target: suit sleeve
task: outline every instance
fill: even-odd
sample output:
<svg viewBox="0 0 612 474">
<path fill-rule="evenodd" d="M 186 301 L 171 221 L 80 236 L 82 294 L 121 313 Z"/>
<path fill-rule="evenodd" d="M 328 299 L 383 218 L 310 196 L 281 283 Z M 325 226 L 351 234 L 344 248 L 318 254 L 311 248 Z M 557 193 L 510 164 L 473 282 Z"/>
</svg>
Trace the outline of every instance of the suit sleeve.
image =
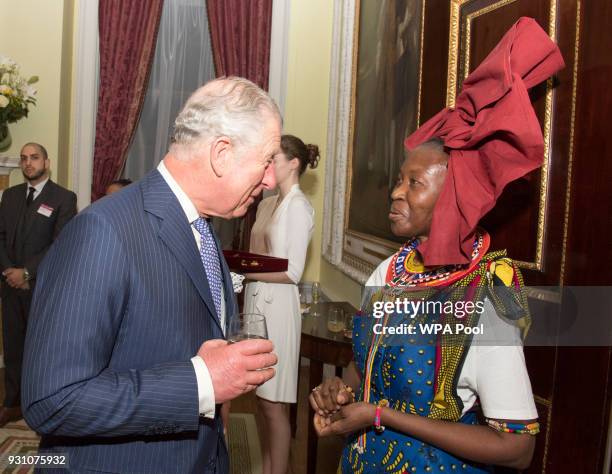
<svg viewBox="0 0 612 474">
<path fill-rule="evenodd" d="M 123 316 L 128 310 L 129 278 L 129 260 L 113 228 L 103 217 L 90 212 L 75 218 L 64 230 L 41 265 L 32 303 L 25 346 L 22 383 L 22 406 L 27 423 L 39 433 L 63 436 L 90 436 L 111 437 L 139 434 L 157 434 L 197 430 L 199 422 L 197 382 L 193 365 L 189 359 L 130 370 L 118 371 L 108 368 L 114 346 L 119 334 Z"/>
<path fill-rule="evenodd" d="M 8 268 L 15 266 L 10 260 L 8 256 L 7 245 L 7 228 L 8 212 L 10 207 L 8 203 L 10 196 L 9 192 L 5 191 L 0 201 L 0 272 L 2 272 Z"/>
<path fill-rule="evenodd" d="M 77 213 L 77 201 L 76 194 L 65 190 L 65 197 L 59 206 L 58 213 L 53 233 L 53 241 L 55 241 L 63 228 Z M 45 256 L 52 242 L 41 251 L 27 259 L 24 266 L 33 277 L 37 277 L 38 268 L 39 264 Z"/>
</svg>

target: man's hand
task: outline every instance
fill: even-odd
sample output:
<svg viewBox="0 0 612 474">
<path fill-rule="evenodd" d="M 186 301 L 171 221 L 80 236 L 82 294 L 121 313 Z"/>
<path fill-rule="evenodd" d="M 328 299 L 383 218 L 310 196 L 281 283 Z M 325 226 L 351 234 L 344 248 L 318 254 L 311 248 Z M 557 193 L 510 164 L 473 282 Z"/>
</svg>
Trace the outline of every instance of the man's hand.
<svg viewBox="0 0 612 474">
<path fill-rule="evenodd" d="M 277 363 L 277 356 L 272 353 L 273 345 L 270 340 L 255 339 L 245 340 L 231 344 L 223 340 L 217 339 L 204 342 L 200 348 L 197 355 L 203 359 L 209 371 L 214 389 L 215 403 L 224 403 L 254 389 L 274 376 L 275 370 L 270 367 Z"/>
<path fill-rule="evenodd" d="M 5 277 L 8 284 L 12 287 L 18 289 L 25 289 L 29 288 L 29 284 L 25 279 L 24 268 L 19 268 L 9 267 L 2 273 Z"/>
</svg>

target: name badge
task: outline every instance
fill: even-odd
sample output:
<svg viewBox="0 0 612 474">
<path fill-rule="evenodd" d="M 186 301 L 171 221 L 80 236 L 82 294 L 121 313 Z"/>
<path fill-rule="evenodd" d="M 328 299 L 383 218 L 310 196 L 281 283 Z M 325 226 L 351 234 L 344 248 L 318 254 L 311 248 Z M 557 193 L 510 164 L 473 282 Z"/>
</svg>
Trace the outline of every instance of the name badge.
<svg viewBox="0 0 612 474">
<path fill-rule="evenodd" d="M 51 207 L 45 204 L 41 204 L 37 212 L 42 215 L 46 217 L 50 217 L 53 212 L 54 209 Z"/>
</svg>

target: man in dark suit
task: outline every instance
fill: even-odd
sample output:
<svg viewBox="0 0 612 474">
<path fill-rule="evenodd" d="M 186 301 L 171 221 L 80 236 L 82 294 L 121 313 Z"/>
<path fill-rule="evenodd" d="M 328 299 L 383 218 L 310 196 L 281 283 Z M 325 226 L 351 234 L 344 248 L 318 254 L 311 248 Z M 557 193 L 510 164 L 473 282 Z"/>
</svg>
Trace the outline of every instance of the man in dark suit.
<svg viewBox="0 0 612 474">
<path fill-rule="evenodd" d="M 243 78 L 223 78 L 208 83 L 194 93 L 176 119 L 172 146 L 158 167 L 136 183 L 89 206 L 68 225 L 41 265 L 30 317 L 24 361 L 23 381 L 24 415 L 29 425 L 42 435 L 40 453 L 65 453 L 73 472 L 186 473 L 228 473 L 229 462 L 220 415 L 221 404 L 255 388 L 274 376 L 275 357 L 271 341 L 251 339 L 229 344 L 224 340 L 229 321 L 237 312 L 230 273 L 207 218 L 214 216 L 229 218 L 243 215 L 260 192 L 275 185 L 271 161 L 280 148 L 281 120 L 277 107 L 265 91 Z"/>
<path fill-rule="evenodd" d="M 0 427 L 11 421 L 21 418 L 21 400 L 20 391 L 23 350 L 28 314 L 39 265 L 52 243 L 57 237 L 64 226 L 76 213 L 76 195 L 51 181 L 49 177 L 49 161 L 46 149 L 42 145 L 35 143 L 28 143 L 21 149 L 21 169 L 26 182 L 8 189 L 3 193 L 0 205 L 0 268 L 3 276 L 0 295 L 2 302 L 4 359 L 5 365 L 5 398 L 0 414 Z"/>
</svg>

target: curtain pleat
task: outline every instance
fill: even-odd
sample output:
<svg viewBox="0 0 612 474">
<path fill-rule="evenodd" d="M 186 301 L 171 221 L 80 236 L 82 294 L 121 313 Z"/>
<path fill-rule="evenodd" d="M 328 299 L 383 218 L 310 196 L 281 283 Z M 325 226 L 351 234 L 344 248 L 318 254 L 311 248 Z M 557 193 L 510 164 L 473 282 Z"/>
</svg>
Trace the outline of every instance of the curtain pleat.
<svg viewBox="0 0 612 474">
<path fill-rule="evenodd" d="M 156 41 L 163 4 L 163 0 L 99 0 L 99 34 L 100 68 L 99 93 L 96 123 L 96 134 L 93 165 L 92 194 L 92 202 L 103 196 L 108 185 L 119 176 L 123 167 L 128 149 L 141 112 Z"/>
<path fill-rule="evenodd" d="M 238 76 L 246 78 L 257 84 L 264 90 L 268 90 L 272 15 L 272 0 L 207 0 L 207 4 L 213 54 L 217 77 L 226 76 Z M 250 231 L 255 220 L 257 206 L 261 198 L 259 198 L 250 208 L 242 219 L 242 232 L 236 236 L 233 247 L 248 250 L 250 239 Z"/>
</svg>

